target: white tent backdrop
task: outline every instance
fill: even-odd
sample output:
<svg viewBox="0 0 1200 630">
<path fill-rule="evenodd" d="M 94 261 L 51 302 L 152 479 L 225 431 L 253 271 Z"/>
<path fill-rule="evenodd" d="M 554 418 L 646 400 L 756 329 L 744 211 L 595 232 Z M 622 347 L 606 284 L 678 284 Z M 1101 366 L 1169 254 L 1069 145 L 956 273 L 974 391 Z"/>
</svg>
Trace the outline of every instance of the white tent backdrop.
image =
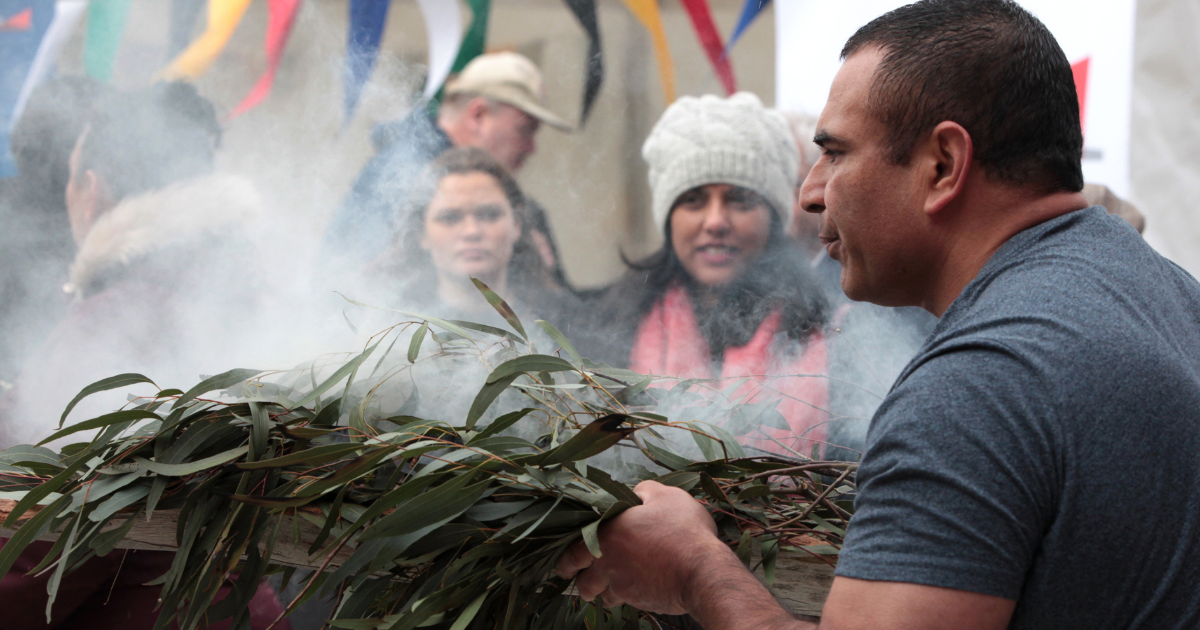
<svg viewBox="0 0 1200 630">
<path fill-rule="evenodd" d="M 1021 0 L 1021 4 L 1040 18 L 1055 35 L 1076 71 L 1076 82 L 1083 97 L 1085 148 L 1083 165 L 1086 181 L 1106 184 L 1117 193 L 1134 201 L 1148 218 L 1147 240 L 1195 274 L 1200 271 L 1200 218 L 1188 203 L 1195 204 L 1200 167 L 1200 57 L 1194 37 L 1200 27 L 1200 3 L 1165 0 L 1054 0 Z M 839 50 L 856 29 L 878 16 L 905 3 L 897 0 L 862 0 L 852 3 L 817 0 L 781 0 L 775 3 L 777 36 L 777 107 L 818 114 L 825 103 L 829 86 L 840 65 Z M 1182 199 L 1187 190 L 1191 199 Z"/>
</svg>

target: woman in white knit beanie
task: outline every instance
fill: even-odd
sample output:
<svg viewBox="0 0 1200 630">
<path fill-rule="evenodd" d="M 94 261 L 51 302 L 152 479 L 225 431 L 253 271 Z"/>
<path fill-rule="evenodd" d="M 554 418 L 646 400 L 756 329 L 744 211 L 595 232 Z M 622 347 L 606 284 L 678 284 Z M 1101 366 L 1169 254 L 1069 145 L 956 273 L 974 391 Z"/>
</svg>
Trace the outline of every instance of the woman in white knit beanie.
<svg viewBox="0 0 1200 630">
<path fill-rule="evenodd" d="M 747 92 L 728 97 L 682 97 L 668 108 L 642 147 L 653 195 L 653 216 L 664 236 L 663 248 L 641 261 L 629 262 L 630 272 L 606 293 L 600 312 L 613 343 L 604 360 L 644 373 L 699 379 L 729 379 L 727 385 L 715 384 L 708 390 L 722 390 L 734 382 L 751 376 L 730 396 L 752 402 L 780 401 L 778 409 L 789 422 L 789 430 L 767 429 L 744 438 L 748 445 L 775 452 L 808 455 L 826 436 L 827 378 L 791 374 L 824 375 L 827 362 L 822 330 L 827 320 L 827 304 L 801 253 L 787 236 L 799 157 L 785 118 Z"/>
</svg>

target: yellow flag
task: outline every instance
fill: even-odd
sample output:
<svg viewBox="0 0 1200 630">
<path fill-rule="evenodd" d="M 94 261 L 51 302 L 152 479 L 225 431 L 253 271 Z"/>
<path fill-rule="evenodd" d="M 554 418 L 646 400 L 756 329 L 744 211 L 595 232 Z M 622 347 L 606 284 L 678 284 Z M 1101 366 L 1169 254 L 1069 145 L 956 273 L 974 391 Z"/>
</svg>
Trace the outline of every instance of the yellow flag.
<svg viewBox="0 0 1200 630">
<path fill-rule="evenodd" d="M 676 99 L 674 70 L 657 0 L 623 0 L 625 4 L 635 16 L 650 33 L 653 39 L 653 44 L 665 98 L 668 105 Z"/>
<path fill-rule="evenodd" d="M 158 78 L 167 80 L 184 79 L 195 79 L 206 72 L 225 47 L 252 0 L 209 0 L 208 9 L 208 25 L 206 31 L 175 59 L 169 66 L 159 73 Z"/>
</svg>

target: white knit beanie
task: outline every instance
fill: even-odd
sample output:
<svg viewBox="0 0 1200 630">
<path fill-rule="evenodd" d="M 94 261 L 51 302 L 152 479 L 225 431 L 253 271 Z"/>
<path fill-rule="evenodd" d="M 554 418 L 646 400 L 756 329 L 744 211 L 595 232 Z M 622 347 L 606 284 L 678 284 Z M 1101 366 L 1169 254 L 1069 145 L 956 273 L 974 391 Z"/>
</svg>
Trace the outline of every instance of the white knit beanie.
<svg viewBox="0 0 1200 630">
<path fill-rule="evenodd" d="M 799 154 L 785 117 L 777 111 L 767 109 L 755 95 L 744 91 L 727 98 L 714 96 L 682 97 L 669 107 L 655 126 L 643 146 L 642 155 L 649 166 L 649 180 L 653 195 L 653 215 L 659 230 L 665 229 L 668 215 L 678 197 L 690 189 L 709 184 L 727 184 L 747 188 L 763 196 L 777 214 L 784 229 L 790 224 L 793 199 L 798 176 Z"/>
</svg>

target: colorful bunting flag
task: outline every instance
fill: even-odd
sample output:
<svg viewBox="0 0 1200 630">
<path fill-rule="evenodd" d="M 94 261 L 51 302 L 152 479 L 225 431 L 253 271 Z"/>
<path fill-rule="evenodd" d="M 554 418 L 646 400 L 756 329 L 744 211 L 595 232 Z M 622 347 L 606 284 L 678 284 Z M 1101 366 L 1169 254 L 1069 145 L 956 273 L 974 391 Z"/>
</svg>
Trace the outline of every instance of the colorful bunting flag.
<svg viewBox="0 0 1200 630">
<path fill-rule="evenodd" d="M 186 49 L 192 41 L 198 19 L 206 5 L 206 0 L 171 0 L 169 32 L 167 56 L 168 61 L 175 58 Z"/>
<path fill-rule="evenodd" d="M 15 122 L 21 115 L 26 101 L 35 87 L 48 76 L 62 49 L 75 31 L 87 8 L 87 0 L 58 0 L 54 5 L 53 19 L 41 38 L 35 56 L 23 83 L 10 120 Z"/>
<path fill-rule="evenodd" d="M 639 21 L 651 34 L 666 104 L 672 103 L 676 99 L 675 78 L 674 70 L 657 0 L 623 0 L 624 3 Z"/>
<path fill-rule="evenodd" d="M 241 103 L 234 108 L 230 115 L 230 119 L 236 118 L 261 103 L 270 92 L 288 40 L 300 7 L 301 0 L 268 0 L 268 24 L 264 44 L 267 61 L 267 68 Z"/>
<path fill-rule="evenodd" d="M 586 61 L 586 73 L 583 102 L 579 126 L 582 127 L 586 121 L 603 82 L 604 72 L 600 37 L 596 11 L 595 0 L 565 0 L 568 6 L 578 19 L 590 39 Z"/>
<path fill-rule="evenodd" d="M 490 0 L 466 0 L 473 13 L 472 21 L 463 39 L 451 71 L 453 73 L 460 72 L 470 61 L 484 52 L 490 11 Z"/>
<path fill-rule="evenodd" d="M 461 72 L 470 61 L 484 52 L 490 11 L 490 0 L 466 0 L 473 13 L 472 20 L 463 38 L 456 57 L 451 69 L 451 74 Z M 443 91 L 440 86 L 435 96 L 427 102 L 427 108 L 431 114 L 435 114 L 438 106 L 443 96 Z"/>
<path fill-rule="evenodd" d="M 771 0 L 746 0 L 736 26 L 725 46 L 722 56 L 727 58 L 730 50 L 749 26 L 768 5 L 770 5 Z"/>
<path fill-rule="evenodd" d="M 165 69 L 159 73 L 159 78 L 166 80 L 187 79 L 196 79 L 207 71 L 225 47 L 252 0 L 209 0 L 208 11 L 208 24 L 205 32 L 185 50 Z"/>
<path fill-rule="evenodd" d="M 33 27 L 33 12 L 32 8 L 28 7 L 23 10 L 13 15 L 5 17 L 3 22 L 0 25 L 0 32 L 7 31 L 30 31 Z"/>
<path fill-rule="evenodd" d="M 14 112 L 19 98 L 43 38 L 53 19 L 55 12 L 55 2 L 51 0 L 0 0 L 0 75 L 0 177 L 9 177 L 16 174 L 16 168 L 10 153 L 9 138 L 12 126 L 16 119 Z"/>
<path fill-rule="evenodd" d="M 732 67 L 724 53 L 724 47 L 719 33 L 713 21 L 710 9 L 706 0 L 681 0 L 696 31 L 698 38 L 727 94 L 732 95 L 736 90 L 736 82 Z"/>
<path fill-rule="evenodd" d="M 428 70 L 423 95 L 427 99 L 432 98 L 438 93 L 450 73 L 463 39 L 462 19 L 457 0 L 418 0 L 424 18 L 429 45 Z"/>
<path fill-rule="evenodd" d="M 377 58 L 391 0 L 351 0 L 349 7 L 349 28 L 343 80 L 344 90 L 345 124 L 352 119 L 366 82 L 369 78 Z"/>
<path fill-rule="evenodd" d="M 130 6 L 130 0 L 92 0 L 88 6 L 87 19 L 87 28 L 83 59 L 85 71 L 88 75 L 102 81 L 107 81 L 111 78 L 112 68 L 124 30 Z"/>
</svg>

